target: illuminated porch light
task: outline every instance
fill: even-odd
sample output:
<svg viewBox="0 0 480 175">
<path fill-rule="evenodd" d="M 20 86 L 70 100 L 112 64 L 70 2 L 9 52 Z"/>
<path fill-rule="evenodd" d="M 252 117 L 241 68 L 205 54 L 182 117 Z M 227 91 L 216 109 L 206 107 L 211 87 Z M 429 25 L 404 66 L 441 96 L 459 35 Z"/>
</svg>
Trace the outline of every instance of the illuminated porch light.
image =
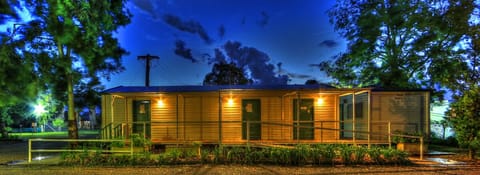
<svg viewBox="0 0 480 175">
<path fill-rule="evenodd" d="M 317 99 L 317 105 L 322 105 L 324 103 L 324 99 L 320 97 Z"/>
<path fill-rule="evenodd" d="M 227 102 L 227 103 L 229 106 L 233 106 L 234 102 L 233 98 L 231 97 L 230 97 Z"/>
<path fill-rule="evenodd" d="M 160 98 L 157 103 L 158 106 L 160 107 L 164 107 L 165 105 L 163 98 Z"/>
</svg>

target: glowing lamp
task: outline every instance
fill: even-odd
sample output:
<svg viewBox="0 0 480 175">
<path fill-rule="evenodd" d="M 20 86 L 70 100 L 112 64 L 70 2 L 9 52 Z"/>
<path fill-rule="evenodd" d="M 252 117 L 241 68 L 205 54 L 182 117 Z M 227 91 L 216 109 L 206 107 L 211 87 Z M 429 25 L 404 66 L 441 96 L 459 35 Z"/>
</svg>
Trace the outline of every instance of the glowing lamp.
<svg viewBox="0 0 480 175">
<path fill-rule="evenodd" d="M 317 101 L 317 105 L 322 105 L 324 102 L 323 98 L 318 98 Z"/>
<path fill-rule="evenodd" d="M 38 104 L 34 106 L 34 112 L 36 116 L 39 116 L 46 112 L 46 111 L 44 106 L 40 104 Z"/>
<path fill-rule="evenodd" d="M 164 98 L 162 98 L 158 100 L 157 105 L 160 107 L 164 107 L 165 105 L 163 99 Z"/>
<path fill-rule="evenodd" d="M 227 102 L 227 103 L 229 106 L 233 106 L 234 100 L 233 102 L 233 98 L 229 98 Z"/>
</svg>

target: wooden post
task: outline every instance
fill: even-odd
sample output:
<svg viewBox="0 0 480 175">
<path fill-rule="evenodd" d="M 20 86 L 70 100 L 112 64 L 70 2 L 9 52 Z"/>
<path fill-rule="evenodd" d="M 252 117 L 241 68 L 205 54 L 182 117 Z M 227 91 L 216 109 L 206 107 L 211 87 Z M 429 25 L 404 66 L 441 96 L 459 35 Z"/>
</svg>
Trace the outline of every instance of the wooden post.
<svg viewBox="0 0 480 175">
<path fill-rule="evenodd" d="M 320 121 L 321 128 L 320 129 L 321 135 L 320 136 L 320 140 L 322 144 L 323 142 L 323 121 Z"/>
<path fill-rule="evenodd" d="M 390 150 L 392 145 L 391 144 L 392 140 L 391 139 L 391 123 L 389 120 L 388 125 L 388 140 L 389 148 Z"/>
<path fill-rule="evenodd" d="M 368 148 L 371 148 L 371 130 L 372 132 L 371 127 L 371 90 L 367 92 L 368 94 L 368 96 L 367 101 L 368 99 L 367 106 L 368 104 L 367 111 L 367 124 L 368 136 L 367 141 L 368 139 Z"/>
<path fill-rule="evenodd" d="M 218 101 L 219 105 L 218 124 L 218 137 L 219 143 L 221 146 L 222 140 L 222 122 L 221 118 L 222 114 L 222 102 L 221 93 L 219 90 L 218 94 L 219 92 L 219 103 Z"/>
<path fill-rule="evenodd" d="M 352 131 L 353 140 L 353 144 L 356 145 L 356 112 L 355 95 L 355 91 L 353 91 L 352 98 L 352 119 L 353 117 L 352 127 L 353 133 Z"/>
<path fill-rule="evenodd" d="M 143 135 L 145 139 L 146 137 L 146 123 L 147 122 L 143 121 Z"/>
<path fill-rule="evenodd" d="M 296 131 L 297 131 L 296 133 L 297 143 L 299 143 L 300 137 L 299 139 L 300 135 L 300 119 L 299 121 L 300 115 L 300 95 L 297 91 L 297 100 L 296 107 L 297 111 L 296 109 L 296 115 L 295 113 L 297 121 Z"/>
<path fill-rule="evenodd" d="M 423 160 L 423 149 L 424 143 L 423 136 L 421 136 L 420 139 L 420 160 Z"/>
<path fill-rule="evenodd" d="M 247 142 L 249 145 L 250 135 L 250 123 L 248 117 L 247 119 L 246 123 L 247 122 L 246 124 L 247 128 L 247 132 L 246 130 L 247 134 Z"/>
</svg>

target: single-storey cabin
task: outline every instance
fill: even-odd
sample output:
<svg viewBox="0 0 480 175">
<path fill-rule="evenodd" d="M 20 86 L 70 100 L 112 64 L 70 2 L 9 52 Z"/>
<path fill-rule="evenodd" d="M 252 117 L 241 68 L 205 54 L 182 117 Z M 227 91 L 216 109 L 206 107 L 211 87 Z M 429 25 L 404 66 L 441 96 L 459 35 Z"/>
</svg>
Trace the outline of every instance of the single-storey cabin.
<svg viewBox="0 0 480 175">
<path fill-rule="evenodd" d="M 335 88 L 327 85 L 233 85 L 231 86 L 157 86 L 153 87 L 121 86 L 106 90 L 102 96 L 102 135 L 103 139 L 118 138 L 126 138 L 133 133 L 137 133 L 148 138 L 155 144 L 172 144 L 187 143 L 196 141 L 207 144 L 242 144 L 246 143 L 279 144 L 318 143 L 388 144 L 388 134 L 396 130 L 421 133 L 429 135 L 429 90 L 384 90 L 376 88 L 344 89 Z"/>
</svg>

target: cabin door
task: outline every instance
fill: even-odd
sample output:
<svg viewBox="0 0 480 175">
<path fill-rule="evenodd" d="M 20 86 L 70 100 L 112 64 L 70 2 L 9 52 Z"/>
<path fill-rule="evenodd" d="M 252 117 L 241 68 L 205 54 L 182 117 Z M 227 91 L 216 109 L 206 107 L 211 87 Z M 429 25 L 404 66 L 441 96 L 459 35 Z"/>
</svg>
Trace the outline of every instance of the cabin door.
<svg viewBox="0 0 480 175">
<path fill-rule="evenodd" d="M 249 135 L 249 140 L 260 140 L 261 138 L 261 107 L 260 103 L 261 104 L 259 99 L 250 99 L 246 100 L 242 100 L 242 139 L 246 140 Z M 247 127 L 248 124 L 248 129 Z"/>
<path fill-rule="evenodd" d="M 314 114 L 313 99 L 302 99 L 298 102 L 296 98 L 293 101 L 293 138 L 296 139 L 301 139 L 310 140 L 314 139 Z M 297 130 L 299 130 L 299 133 L 297 133 Z"/>
<path fill-rule="evenodd" d="M 132 129 L 133 133 L 138 134 L 139 134 L 148 138 L 150 137 L 150 120 L 151 116 L 150 111 L 150 101 L 148 100 L 136 100 L 138 101 L 133 101 L 133 122 Z"/>
</svg>

